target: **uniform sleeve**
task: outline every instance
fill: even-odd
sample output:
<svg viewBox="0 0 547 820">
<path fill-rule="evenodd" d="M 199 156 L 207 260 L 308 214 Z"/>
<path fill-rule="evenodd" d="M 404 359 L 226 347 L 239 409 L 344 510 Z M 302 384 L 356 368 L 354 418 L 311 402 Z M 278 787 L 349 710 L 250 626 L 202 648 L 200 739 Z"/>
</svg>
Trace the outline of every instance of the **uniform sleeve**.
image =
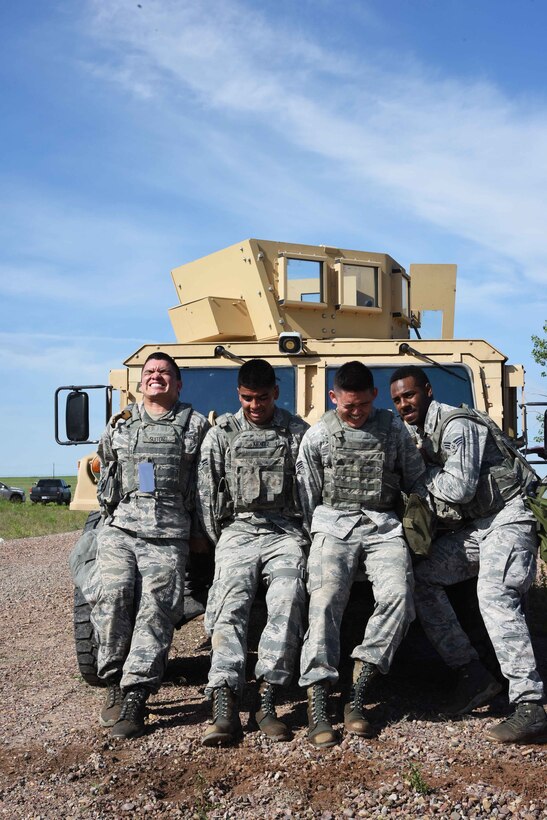
<svg viewBox="0 0 547 820">
<path fill-rule="evenodd" d="M 303 522 L 305 530 L 309 535 L 314 510 L 322 501 L 324 474 L 324 468 L 321 447 L 322 438 L 321 431 L 317 426 L 311 428 L 305 433 L 300 446 L 296 464 L 297 485 L 303 514 Z"/>
<path fill-rule="evenodd" d="M 428 494 L 426 484 L 426 468 L 422 457 L 416 446 L 416 444 L 405 425 L 395 416 L 393 422 L 398 443 L 396 469 L 401 477 L 401 486 L 406 494 L 415 493 L 426 498 Z"/>
<path fill-rule="evenodd" d="M 101 470 L 111 462 L 116 460 L 116 457 L 112 447 L 111 433 L 112 429 L 110 422 L 102 434 L 98 446 L 97 451 L 101 464 Z"/>
<path fill-rule="evenodd" d="M 221 526 L 218 515 L 218 491 L 221 480 L 225 484 L 225 445 L 218 428 L 211 428 L 202 442 L 197 479 L 197 493 L 196 504 L 198 516 L 205 531 L 212 542 L 216 544 L 220 536 Z"/>
<path fill-rule="evenodd" d="M 427 485 L 433 496 L 447 502 L 460 504 L 470 502 L 475 495 L 480 474 L 480 470 L 488 433 L 487 429 L 466 419 L 455 419 L 446 425 L 441 442 L 441 448 L 446 459 L 443 467 L 432 467 L 428 468 Z"/>
<path fill-rule="evenodd" d="M 199 443 L 195 458 L 192 465 L 189 485 L 194 491 L 188 494 L 187 504 L 187 508 L 191 518 L 190 536 L 193 538 L 200 538 L 204 537 L 204 533 L 201 520 L 199 514 L 197 497 L 198 495 L 198 480 L 200 457 L 200 452 L 205 438 L 211 427 L 210 423 L 206 419 L 200 415 L 193 413 L 191 419 L 191 423 L 197 426 Z"/>
</svg>

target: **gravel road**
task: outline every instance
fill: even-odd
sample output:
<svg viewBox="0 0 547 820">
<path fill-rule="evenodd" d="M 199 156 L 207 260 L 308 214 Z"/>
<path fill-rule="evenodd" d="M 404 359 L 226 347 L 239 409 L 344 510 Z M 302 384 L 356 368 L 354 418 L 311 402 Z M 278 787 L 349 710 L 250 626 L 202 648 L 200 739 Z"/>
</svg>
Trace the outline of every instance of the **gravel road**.
<svg viewBox="0 0 547 820">
<path fill-rule="evenodd" d="M 200 737 L 209 711 L 201 695 L 206 678 L 208 655 L 201 621 L 195 621 L 177 632 L 165 685 L 150 703 L 149 732 L 131 743 L 115 744 L 97 722 L 104 694 L 82 682 L 75 664 L 72 637 L 72 590 L 66 558 L 79 533 L 9 541 L 0 544 L 1 679 L 0 813 L 7 818 L 212 818 L 394 818 L 547 818 L 547 746 L 498 746 L 484 740 L 484 728 L 508 711 L 504 698 L 456 723 L 436 719 L 435 708 L 446 687 L 442 669 L 427 662 L 412 663 L 404 657 L 376 694 L 381 702 L 370 704 L 372 721 L 379 734 L 372 741 L 346 737 L 340 746 L 323 752 L 315 751 L 305 740 L 305 703 L 295 687 L 281 709 L 296 733 L 293 742 L 274 745 L 249 728 L 239 747 L 220 750 L 201 748 Z M 547 670 L 546 638 L 536 638 L 536 650 L 545 679 Z M 340 713 L 340 696 L 334 695 L 333 703 Z M 248 694 L 243 707 L 250 708 Z"/>
</svg>

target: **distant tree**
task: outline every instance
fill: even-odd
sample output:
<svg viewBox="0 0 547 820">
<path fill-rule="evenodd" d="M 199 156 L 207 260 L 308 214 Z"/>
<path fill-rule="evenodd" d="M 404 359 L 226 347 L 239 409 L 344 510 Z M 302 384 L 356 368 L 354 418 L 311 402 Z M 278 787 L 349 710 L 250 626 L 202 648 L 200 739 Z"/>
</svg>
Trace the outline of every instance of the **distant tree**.
<svg viewBox="0 0 547 820">
<path fill-rule="evenodd" d="M 532 350 L 532 356 L 536 363 L 543 367 L 547 367 L 547 339 L 533 334 L 531 338 L 534 346 Z M 543 327 L 543 331 L 547 334 L 547 320 Z M 541 374 L 544 378 L 547 374 L 545 370 Z"/>
</svg>

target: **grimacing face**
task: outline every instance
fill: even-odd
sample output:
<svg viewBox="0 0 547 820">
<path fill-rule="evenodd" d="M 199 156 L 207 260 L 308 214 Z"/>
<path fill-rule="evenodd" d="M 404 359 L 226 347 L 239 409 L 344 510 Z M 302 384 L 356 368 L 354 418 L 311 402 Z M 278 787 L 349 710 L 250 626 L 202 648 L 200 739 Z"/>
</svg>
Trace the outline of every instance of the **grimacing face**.
<svg viewBox="0 0 547 820">
<path fill-rule="evenodd" d="M 397 411 L 402 420 L 411 425 L 423 427 L 428 408 L 433 398 L 432 389 L 429 383 L 424 387 L 419 386 L 413 377 L 409 377 L 396 381 L 391 386 L 391 397 Z"/>
<path fill-rule="evenodd" d="M 146 400 L 168 407 L 172 406 L 178 398 L 182 385 L 180 375 L 175 376 L 172 368 L 168 362 L 161 359 L 151 359 L 144 365 L 141 376 L 141 392 Z"/>
<path fill-rule="evenodd" d="M 341 421 L 356 429 L 361 427 L 367 420 L 371 412 L 374 400 L 378 392 L 376 387 L 361 391 L 349 391 L 334 389 L 329 391 L 329 396 L 331 400 L 336 406 L 336 412 Z"/>
<path fill-rule="evenodd" d="M 269 388 L 262 388 L 255 390 L 246 387 L 242 385 L 238 387 L 238 395 L 244 414 L 248 421 L 256 425 L 261 426 L 269 423 L 273 418 L 275 407 L 275 402 L 279 395 L 279 385 Z"/>
</svg>

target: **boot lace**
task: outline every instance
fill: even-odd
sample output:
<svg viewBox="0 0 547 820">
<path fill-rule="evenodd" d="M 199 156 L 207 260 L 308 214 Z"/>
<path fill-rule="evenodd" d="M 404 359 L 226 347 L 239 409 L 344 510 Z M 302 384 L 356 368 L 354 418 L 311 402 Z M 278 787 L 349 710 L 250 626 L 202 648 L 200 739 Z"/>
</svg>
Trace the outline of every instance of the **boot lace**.
<svg viewBox="0 0 547 820">
<path fill-rule="evenodd" d="M 228 719 L 229 715 L 229 691 L 228 687 L 221 687 L 214 692 L 213 702 L 213 719 L 215 723 L 219 718 L 224 719 Z"/>
<path fill-rule="evenodd" d="M 500 725 L 513 729 L 517 732 L 529 729 L 534 717 L 534 706 L 526 703 L 522 703 L 517 705 L 515 712 L 509 717 L 504 720 Z"/>
<path fill-rule="evenodd" d="M 270 715 L 276 718 L 275 701 L 275 692 L 274 687 L 270 684 L 266 684 L 260 693 L 260 706 L 264 715 Z"/>
<path fill-rule="evenodd" d="M 371 664 L 367 663 L 363 663 L 357 680 L 352 687 L 351 694 L 351 707 L 360 711 L 363 710 L 367 685 L 376 674 L 376 668 Z"/>
<path fill-rule="evenodd" d="M 108 691 L 107 690 L 106 709 L 114 708 L 113 707 L 122 703 L 123 697 L 120 686 L 118 682 L 111 682 L 107 683 Z"/>
<path fill-rule="evenodd" d="M 315 725 L 322 722 L 328 722 L 327 705 L 327 693 L 325 687 L 319 684 L 314 684 L 312 694 L 311 711 Z"/>
<path fill-rule="evenodd" d="M 124 698 L 120 715 L 120 721 L 125 720 L 133 722 L 138 722 L 143 713 L 147 695 L 147 693 L 139 690 L 134 690 L 129 692 Z"/>
</svg>

